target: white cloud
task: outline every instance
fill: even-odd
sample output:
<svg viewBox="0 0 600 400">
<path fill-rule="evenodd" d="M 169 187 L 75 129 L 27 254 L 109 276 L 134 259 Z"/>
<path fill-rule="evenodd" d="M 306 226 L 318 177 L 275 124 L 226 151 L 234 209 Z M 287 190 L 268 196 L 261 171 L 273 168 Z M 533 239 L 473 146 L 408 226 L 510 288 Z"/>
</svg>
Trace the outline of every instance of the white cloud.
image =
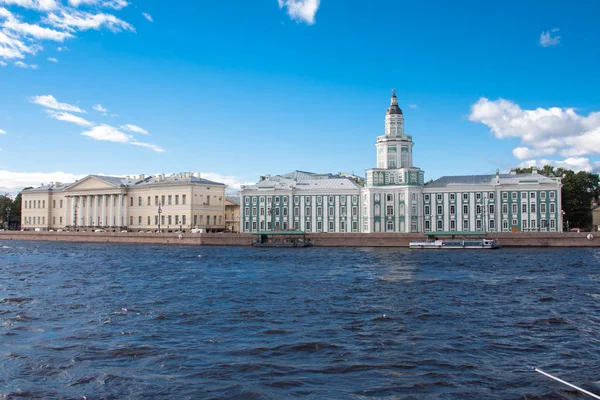
<svg viewBox="0 0 600 400">
<path fill-rule="evenodd" d="M 151 15 L 145 12 L 142 13 L 142 14 L 149 22 L 153 22 L 153 19 Z"/>
<path fill-rule="evenodd" d="M 71 105 L 66 103 L 61 103 L 56 100 L 52 95 L 43 95 L 41 96 L 35 96 L 29 99 L 30 102 L 52 109 L 62 111 L 82 113 L 86 113 L 87 112 L 76 106 Z"/>
<path fill-rule="evenodd" d="M 102 113 L 105 116 L 107 116 L 109 110 L 103 107 L 99 104 L 95 105 L 92 108 L 97 111 Z"/>
<path fill-rule="evenodd" d="M 38 65 L 34 64 L 27 64 L 21 61 L 17 61 L 13 64 L 16 66 L 20 68 L 27 69 L 38 69 Z"/>
<path fill-rule="evenodd" d="M 38 172 L 15 172 L 4 170 L 0 170 L 0 192 L 6 192 L 15 194 L 26 187 L 37 187 L 43 184 L 48 184 L 51 182 L 60 182 L 64 183 L 73 182 L 84 177 L 86 175 L 81 175 L 61 172 L 57 171 L 57 172 L 44 173 Z"/>
<path fill-rule="evenodd" d="M 138 126 L 130 124 L 125 124 L 127 125 L 122 125 L 121 128 L 122 128 L 131 132 L 133 132 L 148 135 L 149 133 L 148 131 Z"/>
<path fill-rule="evenodd" d="M 78 116 L 65 112 L 59 112 L 47 110 L 50 117 L 62 121 L 74 123 L 81 126 L 92 126 L 93 123 L 82 118 Z"/>
<path fill-rule="evenodd" d="M 69 0 L 69 4 L 75 7 L 79 7 L 81 5 L 86 5 L 102 7 L 107 7 L 112 8 L 117 10 L 128 6 L 130 4 L 124 0 Z"/>
<path fill-rule="evenodd" d="M 513 150 L 513 155 L 520 160 L 534 159 L 538 157 L 559 156 L 566 157 L 561 161 L 540 160 L 542 163 L 582 170 L 590 170 L 595 169 L 597 165 L 584 156 L 600 155 L 600 112 L 591 112 L 587 115 L 580 115 L 572 108 L 561 108 L 557 107 L 523 110 L 519 105 L 507 100 L 501 99 L 491 101 L 486 98 L 480 98 L 477 103 L 472 105 L 469 119 L 474 122 L 478 122 L 488 126 L 495 137 L 500 139 L 509 138 L 519 139 L 520 145 Z"/>
<path fill-rule="evenodd" d="M 59 31 L 53 29 L 42 27 L 38 25 L 21 22 L 15 18 L 8 18 L 3 24 L 4 32 L 10 31 L 15 33 L 18 35 L 28 36 L 40 40 L 49 40 L 62 42 L 66 39 L 75 37 L 71 33 Z"/>
<path fill-rule="evenodd" d="M 411 104 L 410 103 L 409 108 L 414 109 L 418 108 L 419 107 L 415 104 Z"/>
<path fill-rule="evenodd" d="M 318 10 L 320 4 L 320 0 L 278 0 L 279 7 L 283 9 L 284 7 L 287 8 L 287 12 L 291 19 L 307 22 L 305 23 L 309 24 L 315 24 L 315 16 Z"/>
<path fill-rule="evenodd" d="M 218 173 L 212 172 L 201 172 L 201 178 L 217 182 L 226 184 L 230 188 L 237 190 L 241 190 L 240 189 L 242 185 L 252 185 L 256 182 L 243 182 L 239 177 L 227 175 L 222 175 Z"/>
<path fill-rule="evenodd" d="M 539 42 L 541 46 L 546 47 L 554 46 L 559 44 L 560 42 L 561 37 L 557 35 L 553 37 L 552 33 L 555 33 L 559 31 L 559 28 L 555 28 L 550 31 L 542 32 L 540 36 Z"/>
<path fill-rule="evenodd" d="M 134 145 L 141 147 L 152 149 L 153 151 L 161 153 L 165 151 L 164 149 L 156 145 L 152 144 L 135 141 L 132 141 L 131 144 Z"/>
<path fill-rule="evenodd" d="M 1 60 L 0 61 L 0 66 L 6 66 L 7 64 L 7 63 Z"/>
<path fill-rule="evenodd" d="M 26 54 L 35 54 L 42 48 L 36 44 L 32 45 L 27 45 L 21 40 L 12 36 L 10 36 L 6 33 L 0 30 L 0 57 L 6 60 L 15 59 L 24 59 Z"/>
<path fill-rule="evenodd" d="M 95 140 L 103 141 L 107 141 L 121 143 L 129 143 L 133 139 L 132 136 L 126 134 L 111 126 L 107 125 L 100 125 L 94 127 L 90 130 L 81 133 L 82 135 L 87 136 Z"/>
<path fill-rule="evenodd" d="M 49 56 L 48 61 L 56 63 L 58 62 L 58 59 L 54 58 L 55 57 L 50 57 Z"/>
<path fill-rule="evenodd" d="M 5 131 L 1 129 L 0 130 L 0 134 L 4 135 L 5 133 L 6 135 L 6 131 Z"/>
<path fill-rule="evenodd" d="M 123 30 L 135 32 L 135 28 L 128 23 L 118 18 L 111 14 L 99 13 L 95 14 L 91 13 L 74 10 L 69 10 L 61 9 L 58 14 L 51 13 L 46 16 L 45 21 L 52 25 L 72 32 L 76 30 L 84 31 L 92 29 L 98 30 L 104 27 L 114 32 L 125 31 Z"/>
<path fill-rule="evenodd" d="M 15 5 L 30 9 L 41 11 L 49 11 L 57 8 L 59 6 L 55 0 L 0 0 L 0 4 L 11 5 Z"/>
<path fill-rule="evenodd" d="M 533 166 L 537 166 L 538 168 L 542 168 L 546 165 L 550 165 L 558 168 L 558 167 L 572 170 L 576 172 L 581 171 L 592 172 L 596 172 L 600 171 L 600 162 L 592 162 L 589 158 L 581 157 L 571 157 L 563 160 L 551 160 L 547 159 L 535 160 L 530 160 L 520 163 L 519 167 L 523 168 L 527 168 Z"/>
</svg>

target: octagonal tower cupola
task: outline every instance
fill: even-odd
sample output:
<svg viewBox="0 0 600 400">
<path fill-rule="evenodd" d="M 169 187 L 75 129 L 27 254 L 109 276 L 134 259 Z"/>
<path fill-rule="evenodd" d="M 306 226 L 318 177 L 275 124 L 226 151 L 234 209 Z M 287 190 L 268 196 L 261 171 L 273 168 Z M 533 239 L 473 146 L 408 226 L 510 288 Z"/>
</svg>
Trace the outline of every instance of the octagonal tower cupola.
<svg viewBox="0 0 600 400">
<path fill-rule="evenodd" d="M 390 137 L 401 136 L 404 134 L 403 119 L 403 113 L 399 106 L 398 107 L 398 102 L 395 89 L 393 89 L 389 107 L 386 112 L 385 125 L 385 132 L 386 136 L 392 136 Z"/>
</svg>

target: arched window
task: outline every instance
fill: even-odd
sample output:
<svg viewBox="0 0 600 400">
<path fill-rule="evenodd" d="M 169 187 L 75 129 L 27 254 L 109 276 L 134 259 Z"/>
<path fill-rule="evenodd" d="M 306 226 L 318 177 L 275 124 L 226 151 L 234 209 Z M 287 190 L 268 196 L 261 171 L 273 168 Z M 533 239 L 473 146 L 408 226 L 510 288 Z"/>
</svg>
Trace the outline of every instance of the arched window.
<svg viewBox="0 0 600 400">
<path fill-rule="evenodd" d="M 407 167 L 409 166 L 408 153 L 407 151 L 403 151 L 401 154 L 401 166 L 403 167 Z"/>
<path fill-rule="evenodd" d="M 387 231 L 392 231 L 394 230 L 394 226 L 393 221 L 388 221 L 387 224 Z"/>
</svg>

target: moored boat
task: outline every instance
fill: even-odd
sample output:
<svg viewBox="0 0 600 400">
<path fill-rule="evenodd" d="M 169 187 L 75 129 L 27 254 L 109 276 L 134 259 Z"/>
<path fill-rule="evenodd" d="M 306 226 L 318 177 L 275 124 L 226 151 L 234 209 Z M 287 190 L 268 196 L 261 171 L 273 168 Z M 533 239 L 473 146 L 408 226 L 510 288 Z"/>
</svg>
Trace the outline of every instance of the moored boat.
<svg viewBox="0 0 600 400">
<path fill-rule="evenodd" d="M 409 248 L 414 249 L 496 249 L 500 247 L 500 244 L 491 239 L 473 239 L 465 240 L 454 239 L 450 240 L 437 240 L 419 241 L 409 242 Z"/>
</svg>

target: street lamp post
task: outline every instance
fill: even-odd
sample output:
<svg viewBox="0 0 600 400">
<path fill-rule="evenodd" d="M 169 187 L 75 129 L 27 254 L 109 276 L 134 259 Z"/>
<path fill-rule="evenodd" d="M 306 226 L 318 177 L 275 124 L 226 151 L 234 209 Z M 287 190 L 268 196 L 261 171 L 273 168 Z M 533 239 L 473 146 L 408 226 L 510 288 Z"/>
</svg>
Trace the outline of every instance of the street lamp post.
<svg viewBox="0 0 600 400">
<path fill-rule="evenodd" d="M 158 233 L 161 233 L 160 225 L 161 221 L 161 212 L 162 214 L 161 202 L 159 202 L 158 205 Z"/>
</svg>

